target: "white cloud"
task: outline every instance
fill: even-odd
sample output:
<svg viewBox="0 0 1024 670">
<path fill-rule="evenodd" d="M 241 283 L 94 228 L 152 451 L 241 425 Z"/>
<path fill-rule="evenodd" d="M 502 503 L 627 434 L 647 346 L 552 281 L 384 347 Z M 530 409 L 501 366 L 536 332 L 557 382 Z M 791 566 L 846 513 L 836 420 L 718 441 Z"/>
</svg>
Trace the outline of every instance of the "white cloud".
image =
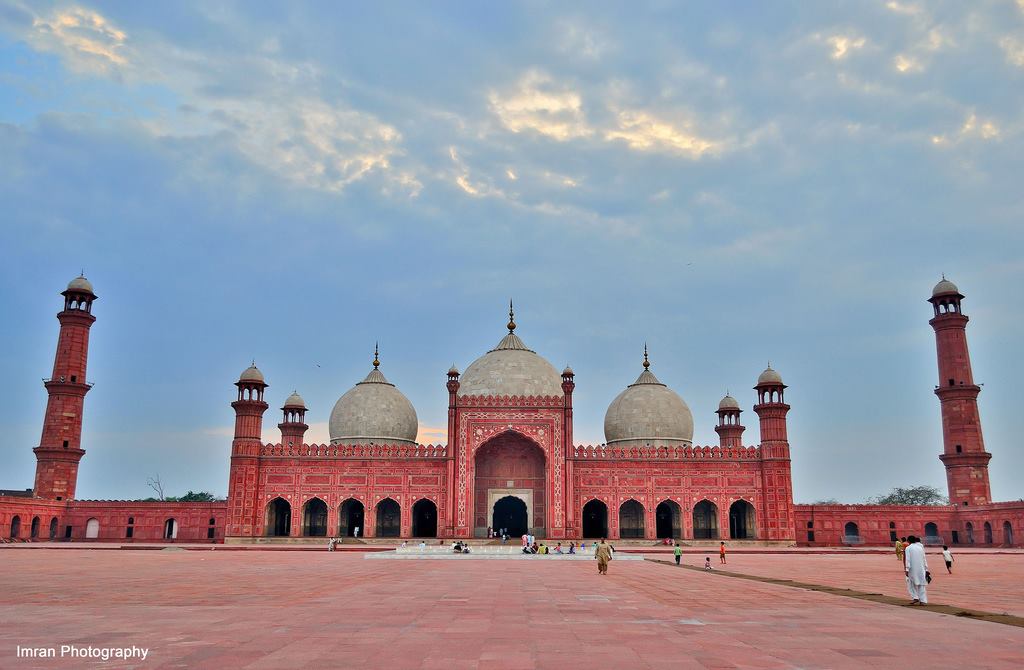
<svg viewBox="0 0 1024 670">
<path fill-rule="evenodd" d="M 894 57 L 893 61 L 893 65 L 896 70 L 903 74 L 915 73 L 923 71 L 923 66 L 920 60 L 911 55 L 901 53 Z"/>
<path fill-rule="evenodd" d="M 591 60 L 598 60 L 609 48 L 609 41 L 595 29 L 584 26 L 580 20 L 567 20 L 559 23 L 557 37 L 559 41 L 559 50 L 570 55 L 579 56 Z"/>
<path fill-rule="evenodd" d="M 620 111 L 617 116 L 617 128 L 605 131 L 604 136 L 607 141 L 624 140 L 631 149 L 642 151 L 666 151 L 682 155 L 692 159 L 697 159 L 722 147 L 720 143 L 701 136 L 693 129 L 693 125 L 689 120 L 674 124 L 654 117 L 646 112 L 638 110 Z"/>
<path fill-rule="evenodd" d="M 920 6 L 912 3 L 905 3 L 892 0 L 886 4 L 887 9 L 898 14 L 911 15 L 911 16 L 921 14 L 923 10 Z"/>
<path fill-rule="evenodd" d="M 848 56 L 852 51 L 862 49 L 865 45 L 867 41 L 865 37 L 854 37 L 842 35 L 835 35 L 827 38 L 826 42 L 832 47 L 832 52 L 829 56 L 834 60 L 842 60 Z"/>
<path fill-rule="evenodd" d="M 93 11 L 79 7 L 71 7 L 54 13 L 47 17 L 35 17 L 27 40 L 37 49 L 57 54 L 72 71 L 102 73 L 118 67 L 128 65 L 125 45 L 127 37 L 125 33 L 112 25 L 101 15 Z"/>
<path fill-rule="evenodd" d="M 489 96 L 490 108 L 507 129 L 515 133 L 530 131 L 561 141 L 588 136 L 593 133 L 586 120 L 582 107 L 581 95 L 568 87 L 556 84 L 549 76 L 537 70 L 531 70 L 524 75 L 512 91 L 505 93 L 492 92 Z"/>
<path fill-rule="evenodd" d="M 1000 40 L 999 44 L 1005 54 L 1007 62 L 1018 67 L 1024 67 L 1024 43 L 1012 37 L 1007 36 Z M 1024 0 L 1020 0 L 1023 4 Z"/>
<path fill-rule="evenodd" d="M 1001 132 L 999 126 L 992 120 L 979 119 L 976 113 L 972 111 L 967 116 L 960 128 L 952 133 L 941 135 L 932 135 L 931 142 L 935 145 L 954 145 L 967 140 L 980 140 L 985 141 L 998 140 Z"/>
</svg>

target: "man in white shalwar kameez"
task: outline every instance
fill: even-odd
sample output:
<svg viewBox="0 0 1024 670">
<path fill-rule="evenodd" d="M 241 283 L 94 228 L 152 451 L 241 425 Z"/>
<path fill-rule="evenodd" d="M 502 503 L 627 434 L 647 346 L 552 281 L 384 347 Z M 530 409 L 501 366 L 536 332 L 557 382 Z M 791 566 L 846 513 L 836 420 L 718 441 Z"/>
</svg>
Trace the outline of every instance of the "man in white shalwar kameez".
<svg viewBox="0 0 1024 670">
<path fill-rule="evenodd" d="M 908 591 L 912 599 L 912 604 L 928 604 L 926 591 L 927 581 L 926 577 L 928 569 L 924 547 L 919 538 L 915 537 L 905 551 L 905 568 Z"/>
</svg>

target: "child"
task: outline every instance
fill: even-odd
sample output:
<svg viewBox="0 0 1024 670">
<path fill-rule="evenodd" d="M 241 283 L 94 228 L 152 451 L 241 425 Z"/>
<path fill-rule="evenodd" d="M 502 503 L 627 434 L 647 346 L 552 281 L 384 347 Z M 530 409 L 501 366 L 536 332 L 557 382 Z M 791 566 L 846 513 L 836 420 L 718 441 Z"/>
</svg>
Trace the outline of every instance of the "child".
<svg viewBox="0 0 1024 670">
<path fill-rule="evenodd" d="M 953 557 L 947 545 L 943 545 L 942 553 L 948 573 L 951 574 L 952 572 L 951 568 L 953 561 Z"/>
<path fill-rule="evenodd" d="M 726 547 L 724 541 L 720 543 L 720 564 L 726 564 Z"/>
<path fill-rule="evenodd" d="M 679 543 L 676 541 L 674 548 L 674 553 L 675 561 L 676 565 L 680 565 L 681 559 L 682 550 Z"/>
<path fill-rule="evenodd" d="M 712 570 L 711 561 L 710 557 L 708 555 L 705 560 L 704 570 L 706 571 L 710 571 Z"/>
</svg>

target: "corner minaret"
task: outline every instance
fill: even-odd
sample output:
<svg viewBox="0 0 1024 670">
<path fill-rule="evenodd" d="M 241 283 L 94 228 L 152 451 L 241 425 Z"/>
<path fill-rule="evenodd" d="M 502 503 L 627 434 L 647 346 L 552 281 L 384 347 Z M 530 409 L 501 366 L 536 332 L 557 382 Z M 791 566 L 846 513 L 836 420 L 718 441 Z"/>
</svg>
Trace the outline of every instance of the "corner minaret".
<svg viewBox="0 0 1024 670">
<path fill-rule="evenodd" d="M 232 443 L 228 490 L 228 515 L 226 527 L 226 537 L 253 537 L 263 534 L 263 507 L 258 497 L 261 462 L 260 457 L 263 413 L 269 408 L 263 397 L 267 384 L 262 373 L 254 364 L 243 371 L 235 384 L 238 389 L 237 400 L 231 403 L 236 413 L 234 436 Z"/>
<path fill-rule="evenodd" d="M 720 420 L 714 430 L 719 434 L 721 447 L 742 447 L 742 436 L 745 428 L 740 421 L 741 408 L 737 400 L 728 394 L 722 399 L 716 412 Z"/>
<path fill-rule="evenodd" d="M 265 389 L 269 386 L 265 381 L 263 374 L 254 364 L 242 372 L 239 379 L 235 384 L 238 389 L 238 396 L 236 401 L 231 404 L 235 410 L 236 416 L 233 446 L 238 446 L 247 442 L 255 441 L 257 449 L 261 442 L 263 413 L 270 407 L 263 399 Z M 233 453 L 237 453 L 237 449 L 233 449 Z"/>
<path fill-rule="evenodd" d="M 90 329 L 95 320 L 90 310 L 96 297 L 91 284 L 83 275 L 71 280 L 63 294 L 65 300 L 64 309 L 56 316 L 61 324 L 52 376 L 43 382 L 49 395 L 39 447 L 33 450 L 37 458 L 34 495 L 41 498 L 63 500 L 74 498 L 76 488 L 78 465 L 85 452 L 81 447 L 82 414 L 85 396 L 92 386 L 86 382 L 86 372 Z"/>
<path fill-rule="evenodd" d="M 308 427 L 305 421 L 306 406 L 301 396 L 295 390 L 286 400 L 282 408 L 283 414 L 283 420 L 278 426 L 281 432 L 281 444 L 286 447 L 297 447 L 303 445 L 304 435 Z"/>
<path fill-rule="evenodd" d="M 939 397 L 942 417 L 944 450 L 940 458 L 946 469 L 950 504 L 961 505 L 982 505 L 991 502 L 988 463 L 992 455 L 985 451 L 980 416 L 977 404 L 980 387 L 974 383 L 966 335 L 967 316 L 962 313 L 961 302 L 964 297 L 955 285 L 944 277 L 935 287 L 929 302 L 933 305 L 934 316 L 929 322 L 935 331 L 939 377 L 939 383 L 934 392 Z"/>
<path fill-rule="evenodd" d="M 760 537 L 773 540 L 795 540 L 795 535 L 790 454 L 786 419 L 790 406 L 784 402 L 784 390 L 787 388 L 778 372 L 770 366 L 760 374 L 755 387 L 759 401 L 753 408 L 760 421 L 760 451 L 762 470 L 762 489 L 761 512 L 764 528 L 759 528 Z"/>
</svg>

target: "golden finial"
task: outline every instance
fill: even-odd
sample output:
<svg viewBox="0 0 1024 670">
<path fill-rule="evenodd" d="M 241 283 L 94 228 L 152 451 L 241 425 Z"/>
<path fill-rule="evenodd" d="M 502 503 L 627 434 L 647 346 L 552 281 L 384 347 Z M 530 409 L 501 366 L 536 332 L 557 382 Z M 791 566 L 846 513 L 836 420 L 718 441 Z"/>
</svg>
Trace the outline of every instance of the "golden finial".
<svg viewBox="0 0 1024 670">
<path fill-rule="evenodd" d="M 643 366 L 645 370 L 649 369 L 650 363 L 648 356 L 648 349 L 646 341 L 644 347 L 644 355 Z"/>
<path fill-rule="evenodd" d="M 379 343 L 375 342 L 375 347 L 373 363 L 374 369 L 378 368 L 380 364 L 379 357 L 379 349 L 378 344 Z"/>
<path fill-rule="evenodd" d="M 514 315 L 513 304 L 512 299 L 510 299 L 509 320 L 507 327 L 510 332 L 514 331 L 516 327 L 514 320 Z"/>
</svg>

